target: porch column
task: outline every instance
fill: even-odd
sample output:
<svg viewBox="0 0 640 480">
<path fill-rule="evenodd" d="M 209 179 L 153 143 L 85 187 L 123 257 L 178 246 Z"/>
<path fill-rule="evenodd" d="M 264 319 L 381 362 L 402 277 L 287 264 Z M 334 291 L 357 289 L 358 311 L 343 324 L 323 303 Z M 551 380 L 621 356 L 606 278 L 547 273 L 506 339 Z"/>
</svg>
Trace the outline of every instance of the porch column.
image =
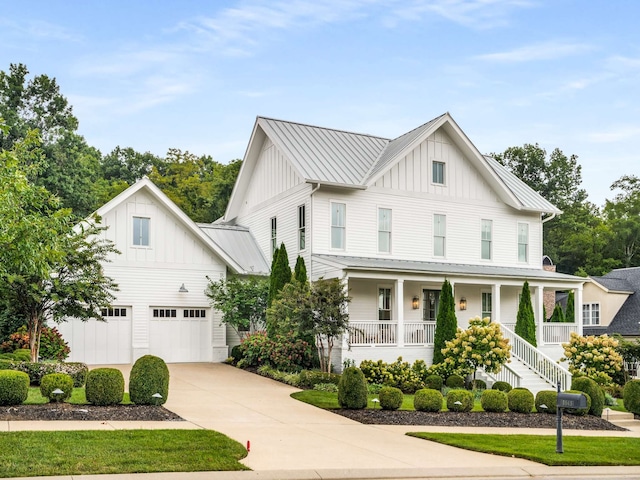
<svg viewBox="0 0 640 480">
<path fill-rule="evenodd" d="M 501 291 L 501 284 L 496 283 L 492 285 L 492 321 L 502 323 L 501 312 L 500 308 L 501 304 L 501 299 L 500 295 Z"/>
<path fill-rule="evenodd" d="M 543 286 L 537 286 L 535 289 L 533 309 L 536 326 L 536 331 L 537 343 L 539 347 L 544 343 L 543 328 L 543 321 L 544 299 L 544 290 Z"/>
<path fill-rule="evenodd" d="M 395 303 L 396 307 L 397 329 L 397 339 L 396 339 L 398 347 L 404 347 L 404 280 L 398 279 L 396 282 L 396 290 L 395 295 L 396 301 Z"/>
<path fill-rule="evenodd" d="M 576 317 L 575 321 L 577 322 L 577 331 L 578 335 L 582 336 L 583 334 L 583 285 L 580 285 L 575 291 L 574 307 L 575 309 Z"/>
</svg>

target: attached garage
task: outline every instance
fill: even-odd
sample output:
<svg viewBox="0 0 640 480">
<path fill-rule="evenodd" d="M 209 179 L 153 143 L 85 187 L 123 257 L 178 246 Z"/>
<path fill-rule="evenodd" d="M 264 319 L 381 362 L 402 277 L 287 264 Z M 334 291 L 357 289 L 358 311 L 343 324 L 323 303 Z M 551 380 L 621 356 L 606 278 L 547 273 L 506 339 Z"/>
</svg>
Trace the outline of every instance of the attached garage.
<svg viewBox="0 0 640 480">
<path fill-rule="evenodd" d="M 149 353 L 158 356 L 170 363 L 187 362 L 212 362 L 211 333 L 211 316 L 209 308 L 151 307 L 150 312 L 149 343 Z"/>
</svg>

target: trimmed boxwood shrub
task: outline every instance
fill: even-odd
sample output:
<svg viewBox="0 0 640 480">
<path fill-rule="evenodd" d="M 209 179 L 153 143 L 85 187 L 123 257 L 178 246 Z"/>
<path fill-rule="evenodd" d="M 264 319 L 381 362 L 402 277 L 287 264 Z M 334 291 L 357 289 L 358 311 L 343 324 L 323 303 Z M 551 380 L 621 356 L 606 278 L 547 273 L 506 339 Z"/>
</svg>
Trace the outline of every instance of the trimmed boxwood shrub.
<svg viewBox="0 0 640 480">
<path fill-rule="evenodd" d="M 580 391 L 586 393 L 591 399 L 591 405 L 588 413 L 594 416 L 601 417 L 604 408 L 605 400 L 604 393 L 600 386 L 592 379 L 587 377 L 574 377 L 571 384 L 571 389 Z"/>
<path fill-rule="evenodd" d="M 382 387 L 379 393 L 379 399 L 380 405 L 383 410 L 397 410 L 401 407 L 404 397 L 402 392 L 399 388 L 384 386 L 386 387 Z"/>
<path fill-rule="evenodd" d="M 129 390 L 130 400 L 134 403 L 140 405 L 161 405 L 165 403 L 168 397 L 169 383 L 169 371 L 164 360 L 159 357 L 151 355 L 144 355 L 135 362 L 131 370 L 129 382 Z M 152 397 L 159 392 L 162 397 Z"/>
<path fill-rule="evenodd" d="M 13 352 L 12 351 L 13 358 L 17 361 L 27 361 L 27 362 L 31 360 L 31 354 L 30 350 L 26 349 L 18 349 Z"/>
<path fill-rule="evenodd" d="M 564 393 L 580 394 L 584 394 L 587 399 L 587 407 L 583 409 L 564 409 L 564 413 L 565 412 L 572 415 L 583 416 L 588 414 L 590 410 L 591 406 L 591 399 L 589 395 L 584 392 L 577 390 L 568 390 Z"/>
<path fill-rule="evenodd" d="M 508 400 L 507 395 L 505 392 L 498 390 L 484 390 L 481 395 L 480 399 L 483 410 L 487 412 L 506 412 L 508 405 Z"/>
<path fill-rule="evenodd" d="M 439 389 L 421 389 L 416 392 L 414 396 L 414 409 L 418 411 L 433 412 L 438 412 L 442 409 L 443 403 L 443 395 Z"/>
<path fill-rule="evenodd" d="M 2 370 L 0 373 L 0 405 L 18 405 L 24 402 L 27 398 L 29 386 L 29 377 L 25 373 L 11 370 Z"/>
<path fill-rule="evenodd" d="M 330 373 L 322 372 L 318 370 L 302 370 L 299 375 L 300 379 L 300 386 L 307 388 L 313 388 L 317 384 L 321 384 L 332 383 L 338 385 L 340 378 L 340 374 L 334 373 Z"/>
<path fill-rule="evenodd" d="M 537 412 L 542 413 L 557 414 L 557 391 L 551 390 L 541 390 L 536 394 L 535 399 L 535 407 Z M 541 408 L 541 405 L 544 405 L 548 408 Z"/>
<path fill-rule="evenodd" d="M 85 390 L 87 401 L 92 404 L 101 406 L 114 405 L 122 402 L 124 393 L 124 378 L 122 372 L 115 368 L 97 368 L 88 372 Z"/>
<path fill-rule="evenodd" d="M 52 374 L 48 374 L 42 377 L 40 385 L 40 391 L 43 397 L 49 398 L 49 401 L 62 402 L 70 398 L 73 391 L 73 380 L 70 375 L 62 373 Z M 53 394 L 52 392 L 57 389 L 61 389 L 64 393 L 62 394 Z"/>
<path fill-rule="evenodd" d="M 507 393 L 508 399 L 508 407 L 510 411 L 520 413 L 531 413 L 534 406 L 534 395 L 528 389 L 519 387 L 513 389 Z"/>
<path fill-rule="evenodd" d="M 497 381 L 493 383 L 492 388 L 492 389 L 502 391 L 506 393 L 507 393 L 512 390 L 512 386 L 507 382 L 503 381 Z"/>
<path fill-rule="evenodd" d="M 472 392 L 465 390 L 452 390 L 447 393 L 446 402 L 448 411 L 463 412 L 469 412 L 472 410 L 474 403 L 474 396 Z M 456 402 L 461 402 L 457 405 Z"/>
<path fill-rule="evenodd" d="M 480 379 L 476 379 L 476 380 L 471 379 L 466 383 L 466 388 L 470 390 L 485 390 L 486 388 L 486 383 L 485 381 Z"/>
<path fill-rule="evenodd" d="M 431 389 L 441 391 L 444 383 L 442 378 L 438 375 L 428 375 L 425 380 L 425 385 L 426 389 Z"/>
<path fill-rule="evenodd" d="M 13 370 L 13 361 L 9 359 L 0 359 L 0 370 Z"/>
<path fill-rule="evenodd" d="M 631 380 L 625 384 L 623 392 L 623 397 L 624 405 L 626 410 L 640 416 L 640 380 Z"/>
<path fill-rule="evenodd" d="M 364 409 L 367 405 L 367 383 L 363 373 L 358 367 L 348 367 L 343 372 L 338 385 L 338 400 L 339 404 L 342 408 L 353 409 Z"/>
<path fill-rule="evenodd" d="M 450 388 L 464 388 L 465 384 L 464 378 L 458 375 L 453 375 L 449 376 L 446 380 L 445 385 Z"/>
</svg>

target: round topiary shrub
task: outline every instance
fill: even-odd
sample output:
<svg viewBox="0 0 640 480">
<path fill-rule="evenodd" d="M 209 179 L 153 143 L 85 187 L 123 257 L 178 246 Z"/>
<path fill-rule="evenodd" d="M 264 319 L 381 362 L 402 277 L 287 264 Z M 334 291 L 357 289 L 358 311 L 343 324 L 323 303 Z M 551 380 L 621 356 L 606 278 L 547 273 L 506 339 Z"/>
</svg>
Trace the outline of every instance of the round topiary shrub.
<svg viewBox="0 0 640 480">
<path fill-rule="evenodd" d="M 74 383 L 73 379 L 70 375 L 62 373 L 55 373 L 49 374 L 43 376 L 40 383 L 40 391 L 43 397 L 47 397 L 50 401 L 59 402 L 63 402 L 69 398 L 73 391 Z M 52 392 L 59 388 L 63 393 L 59 394 L 55 394 Z"/>
<path fill-rule="evenodd" d="M 587 403 L 587 408 L 571 409 L 567 409 L 569 408 L 563 409 L 565 413 L 578 416 L 583 416 L 588 414 L 590 410 L 591 406 L 591 399 L 589 395 L 584 392 L 576 390 L 569 390 L 564 393 L 581 394 L 586 395 Z"/>
<path fill-rule="evenodd" d="M 455 374 L 450 376 L 446 379 L 445 385 L 450 388 L 464 388 L 465 384 L 464 378 L 458 375 Z"/>
<path fill-rule="evenodd" d="M 480 399 L 483 410 L 487 412 L 506 412 L 508 405 L 508 400 L 507 395 L 504 391 L 490 389 L 483 391 Z"/>
<path fill-rule="evenodd" d="M 18 405 L 24 402 L 27 398 L 30 383 L 29 376 L 24 372 L 9 370 L 0 370 L 0 405 Z"/>
<path fill-rule="evenodd" d="M 466 388 L 469 390 L 485 390 L 486 388 L 486 383 L 484 380 L 478 379 L 471 379 L 466 383 Z"/>
<path fill-rule="evenodd" d="M 448 392 L 446 399 L 447 408 L 449 411 L 460 412 L 469 412 L 472 410 L 474 403 L 474 396 L 472 392 L 465 390 L 452 390 Z"/>
<path fill-rule="evenodd" d="M 536 394 L 535 399 L 535 408 L 538 413 L 542 413 L 557 414 L 557 391 L 551 390 L 541 390 Z M 545 408 L 542 407 L 544 404 Z"/>
<path fill-rule="evenodd" d="M 441 391 L 443 386 L 443 378 L 438 375 L 428 375 L 425 380 L 425 386 L 427 389 L 431 389 Z"/>
<path fill-rule="evenodd" d="M 624 405 L 626 410 L 640 416 L 640 380 L 631 380 L 625 384 L 623 392 L 623 397 Z"/>
<path fill-rule="evenodd" d="M 115 368 L 97 368 L 88 372 L 85 390 L 87 401 L 92 404 L 101 406 L 114 405 L 122 402 L 124 393 L 124 378 L 122 372 Z"/>
<path fill-rule="evenodd" d="M 507 393 L 512 390 L 512 386 L 507 382 L 503 381 L 497 381 L 493 383 L 492 388 L 492 389 L 502 391 L 506 393 Z"/>
<path fill-rule="evenodd" d="M 18 349 L 13 352 L 12 353 L 14 360 L 19 361 L 24 361 L 28 362 L 31 361 L 31 353 L 29 349 Z"/>
<path fill-rule="evenodd" d="M 577 390 L 586 393 L 591 399 L 591 405 L 588 413 L 594 416 L 601 417 L 604 408 L 605 400 L 604 392 L 601 388 L 593 379 L 586 377 L 576 377 L 572 379 L 571 390 Z"/>
<path fill-rule="evenodd" d="M 531 413 L 534 406 L 534 396 L 531 391 L 525 388 L 515 388 L 507 393 L 508 401 L 508 407 L 510 411 L 520 413 Z"/>
<path fill-rule="evenodd" d="M 165 403 L 168 397 L 169 381 L 169 371 L 165 362 L 159 357 L 151 355 L 145 355 L 136 360 L 131 370 L 129 381 L 129 390 L 130 400 L 134 403 L 140 405 L 161 405 Z"/>
<path fill-rule="evenodd" d="M 363 373 L 358 367 L 348 367 L 343 372 L 338 385 L 338 400 L 339 404 L 342 408 L 353 409 L 364 409 L 367 405 L 367 383 Z"/>
<path fill-rule="evenodd" d="M 383 410 L 397 410 L 401 407 L 404 397 L 403 393 L 400 389 L 393 387 L 386 386 L 381 388 L 379 394 L 378 393 L 380 405 Z"/>
<path fill-rule="evenodd" d="M 416 392 L 414 396 L 414 409 L 418 411 L 433 412 L 438 412 L 442 409 L 443 401 L 443 396 L 439 389 L 421 389 Z"/>
</svg>

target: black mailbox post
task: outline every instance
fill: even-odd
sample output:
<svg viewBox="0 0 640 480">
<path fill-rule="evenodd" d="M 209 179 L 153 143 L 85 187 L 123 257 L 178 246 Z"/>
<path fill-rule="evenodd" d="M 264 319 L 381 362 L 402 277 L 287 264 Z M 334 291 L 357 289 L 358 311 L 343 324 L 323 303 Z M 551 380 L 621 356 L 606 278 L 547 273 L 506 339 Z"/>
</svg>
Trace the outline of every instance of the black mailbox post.
<svg viewBox="0 0 640 480">
<path fill-rule="evenodd" d="M 557 382 L 557 389 L 557 442 L 556 453 L 563 453 L 562 424 L 562 419 L 563 409 L 568 408 L 575 409 L 587 407 L 587 400 L 586 396 L 582 394 L 562 393 L 560 391 L 560 382 Z"/>
</svg>

